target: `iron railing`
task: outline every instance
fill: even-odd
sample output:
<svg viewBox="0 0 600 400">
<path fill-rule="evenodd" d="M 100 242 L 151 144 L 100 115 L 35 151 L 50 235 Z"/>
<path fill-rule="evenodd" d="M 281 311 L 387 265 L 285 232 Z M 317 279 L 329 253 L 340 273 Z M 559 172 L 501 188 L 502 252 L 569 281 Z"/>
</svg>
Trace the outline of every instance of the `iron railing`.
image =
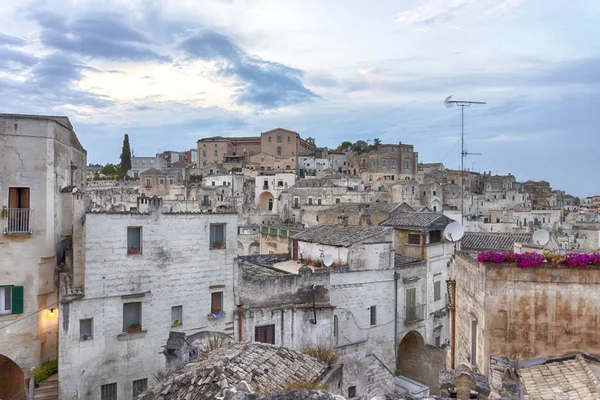
<svg viewBox="0 0 600 400">
<path fill-rule="evenodd" d="M 32 209 L 26 208 L 8 208 L 5 215 L 6 223 L 4 233 L 7 234 L 16 234 L 31 233 L 31 219 Z"/>
<path fill-rule="evenodd" d="M 424 309 L 425 305 L 416 305 L 414 306 L 410 306 L 406 307 L 405 324 L 411 324 L 425 320 L 424 319 Z"/>
<path fill-rule="evenodd" d="M 211 201 L 209 200 L 203 200 L 201 204 L 203 205 L 201 206 L 209 206 L 211 205 Z"/>
</svg>

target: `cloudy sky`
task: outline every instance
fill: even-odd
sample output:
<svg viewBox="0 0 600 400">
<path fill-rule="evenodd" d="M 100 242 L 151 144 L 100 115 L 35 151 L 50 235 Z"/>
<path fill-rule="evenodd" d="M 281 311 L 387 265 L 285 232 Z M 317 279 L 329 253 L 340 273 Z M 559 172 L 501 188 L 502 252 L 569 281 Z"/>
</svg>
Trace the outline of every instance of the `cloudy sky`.
<svg viewBox="0 0 600 400">
<path fill-rule="evenodd" d="M 453 169 L 460 165 L 460 110 L 444 108 L 443 98 L 487 101 L 488 105 L 465 110 L 465 138 L 468 151 L 483 154 L 468 156 L 467 166 L 476 170 L 515 174 L 519 180 L 546 179 L 555 187 L 582 196 L 600 193 L 600 1 L 580 0 L 269 0 L 103 0 L 43 0 L 28 2 L 0 0 L 0 108 L 1 112 L 69 115 L 82 144 L 88 149 L 88 162 L 117 162 L 123 134 L 129 132 L 136 155 L 150 155 L 166 149 L 179 150 L 193 148 L 198 138 L 213 135 L 253 135 L 280 126 L 315 138 L 320 146 L 334 147 L 343 140 L 379 138 L 384 142 L 414 143 L 422 162 L 442 162 Z"/>
</svg>

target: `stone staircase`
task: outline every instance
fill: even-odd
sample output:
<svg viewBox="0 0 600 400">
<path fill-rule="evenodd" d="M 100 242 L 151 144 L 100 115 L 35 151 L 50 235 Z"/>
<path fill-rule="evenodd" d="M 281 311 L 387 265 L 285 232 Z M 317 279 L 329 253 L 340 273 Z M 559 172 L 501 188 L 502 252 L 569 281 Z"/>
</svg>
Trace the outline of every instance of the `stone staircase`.
<svg viewBox="0 0 600 400">
<path fill-rule="evenodd" d="M 34 389 L 34 400 L 58 400 L 59 389 L 58 388 L 58 374 L 54 374 L 44 381 L 39 384 L 39 387 Z"/>
</svg>

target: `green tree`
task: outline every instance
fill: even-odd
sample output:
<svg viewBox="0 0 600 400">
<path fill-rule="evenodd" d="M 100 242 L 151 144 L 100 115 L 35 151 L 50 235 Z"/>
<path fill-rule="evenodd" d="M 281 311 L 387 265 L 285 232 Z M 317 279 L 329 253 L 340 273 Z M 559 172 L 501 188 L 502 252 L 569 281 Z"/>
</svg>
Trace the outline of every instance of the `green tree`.
<svg viewBox="0 0 600 400">
<path fill-rule="evenodd" d="M 368 151 L 368 144 L 367 142 L 362 140 L 357 140 L 352 146 L 352 150 L 357 153 L 360 154 L 365 152 Z"/>
<path fill-rule="evenodd" d="M 120 165 L 120 177 L 124 177 L 131 168 L 131 152 L 128 134 L 125 134 L 124 136 L 121 156 L 120 157 L 121 162 Z"/>
<path fill-rule="evenodd" d="M 353 151 L 352 150 L 352 146 L 353 146 L 352 142 L 348 141 L 343 141 L 336 149 L 336 151 L 345 152 Z"/>
<path fill-rule="evenodd" d="M 374 138 L 372 147 L 376 150 L 381 143 L 381 140 L 378 138 Z"/>
<path fill-rule="evenodd" d="M 101 172 L 102 174 L 112 178 L 120 174 L 120 169 L 118 165 L 114 165 L 114 164 L 109 163 L 102 167 Z"/>
</svg>

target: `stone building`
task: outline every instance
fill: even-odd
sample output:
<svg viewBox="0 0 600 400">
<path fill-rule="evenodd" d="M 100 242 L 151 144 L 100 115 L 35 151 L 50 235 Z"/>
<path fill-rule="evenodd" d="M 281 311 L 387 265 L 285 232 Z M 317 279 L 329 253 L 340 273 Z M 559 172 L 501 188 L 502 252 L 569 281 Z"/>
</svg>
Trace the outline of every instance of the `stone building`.
<svg viewBox="0 0 600 400">
<path fill-rule="evenodd" d="M 322 210 L 318 211 L 318 224 L 365 226 L 377 225 L 398 213 L 415 211 L 405 203 L 388 203 L 384 202 L 364 203 L 359 203 L 354 202 L 350 203 L 340 203 L 336 205 L 330 206 Z"/>
<path fill-rule="evenodd" d="M 278 213 L 280 209 L 280 197 L 281 193 L 296 184 L 296 173 L 272 173 L 262 172 L 255 179 L 255 198 L 256 204 L 261 210 L 273 213 Z"/>
<path fill-rule="evenodd" d="M 169 162 L 158 153 L 155 157 L 141 157 L 131 156 L 131 164 L 132 168 L 126 174 L 131 178 L 138 179 L 141 174 L 146 171 L 153 168 L 154 169 L 160 170 L 167 167 L 168 163 Z"/>
<path fill-rule="evenodd" d="M 513 251 L 519 254 L 522 247 L 532 248 L 537 247 L 540 251 L 553 250 L 558 250 L 560 246 L 555 236 L 551 233 L 549 242 L 542 246 L 536 245 L 533 240 L 533 233 L 488 232 L 465 232 L 460 244 L 460 249 L 474 256 L 481 251 L 487 251 L 506 252 Z"/>
<path fill-rule="evenodd" d="M 600 316 L 598 308 L 589 305 L 597 304 L 600 299 L 600 293 L 597 289 L 600 282 L 600 270 L 593 266 L 588 268 L 570 267 L 553 268 L 545 264 L 536 268 L 520 268 L 510 264 L 480 263 L 466 253 L 460 252 L 451 260 L 451 285 L 455 294 L 454 302 L 455 315 L 451 317 L 455 327 L 451 341 L 454 364 L 467 361 L 485 375 L 490 375 L 490 360 L 496 356 L 517 360 L 529 359 L 541 357 L 550 358 L 580 352 L 600 354 L 600 341 L 598 336 Z"/>
<path fill-rule="evenodd" d="M 235 308 L 233 294 L 234 260 L 236 256 L 236 237 L 237 215 L 221 213 L 160 213 L 161 205 L 159 198 L 143 199 L 138 213 L 86 213 L 85 218 L 85 243 L 80 262 L 74 261 L 73 285 L 82 289 L 71 290 L 69 282 L 61 284 L 60 312 L 59 381 L 62 398 L 100 398 L 115 393 L 112 398 L 128 398 L 154 384 L 156 372 L 166 367 L 166 360 L 163 351 L 171 332 L 184 332 L 188 335 L 215 332 L 233 337 L 233 315 Z"/>
<path fill-rule="evenodd" d="M 283 223 L 275 223 L 269 222 L 261 227 L 260 236 L 260 254 L 291 254 L 292 247 L 291 246 L 293 237 L 304 229 L 303 224 Z"/>
<path fill-rule="evenodd" d="M 139 187 L 140 193 L 149 196 L 157 196 L 172 200 L 186 197 L 187 172 L 183 163 L 179 163 L 171 167 L 161 169 L 153 168 L 147 169 L 139 174 L 140 182 Z"/>
<path fill-rule="evenodd" d="M 261 136 L 255 137 L 213 137 L 201 139 L 197 141 L 199 166 L 206 166 L 210 164 L 222 164 L 226 156 L 241 156 L 248 157 L 262 152 L 273 156 L 286 158 L 295 157 L 302 155 L 309 155 L 315 152 L 316 148 L 314 141 L 302 139 L 298 133 L 288 130 L 280 128 L 261 133 Z"/>
<path fill-rule="evenodd" d="M 137 200 L 140 195 L 139 188 L 139 183 L 135 181 L 126 181 L 122 182 L 112 181 L 88 181 L 85 195 L 86 201 L 86 211 L 133 211 L 137 206 Z"/>
<path fill-rule="evenodd" d="M 45 361 L 57 359 L 58 350 L 58 274 L 69 267 L 65 262 L 65 250 L 72 243 L 74 226 L 81 222 L 73 216 L 84 209 L 83 191 L 86 184 L 86 151 L 80 143 L 68 118 L 50 116 L 0 114 L 0 196 L 2 200 L 0 218 L 2 233 L 0 240 L 0 358 L 0 398 L 20 398 L 25 395 L 24 376 Z"/>
<path fill-rule="evenodd" d="M 418 153 L 414 151 L 413 145 L 401 144 L 380 144 L 377 148 L 366 153 L 351 153 L 347 156 L 349 165 L 348 172 L 361 177 L 367 186 L 376 187 L 386 184 L 392 184 L 399 180 L 409 180 L 414 179 L 417 173 L 418 163 Z"/>
</svg>

